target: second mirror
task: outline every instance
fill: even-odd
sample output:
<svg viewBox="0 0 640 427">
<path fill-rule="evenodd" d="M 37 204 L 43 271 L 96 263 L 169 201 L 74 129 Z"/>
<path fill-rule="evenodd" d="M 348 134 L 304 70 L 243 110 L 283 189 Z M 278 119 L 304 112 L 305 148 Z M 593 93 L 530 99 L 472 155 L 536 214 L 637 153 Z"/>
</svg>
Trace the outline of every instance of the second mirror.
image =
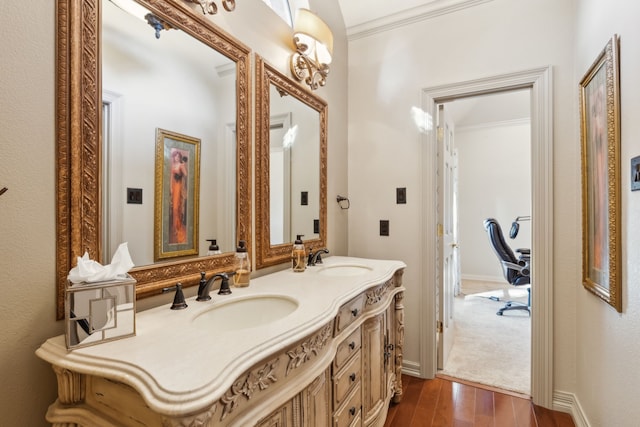
<svg viewBox="0 0 640 427">
<path fill-rule="evenodd" d="M 302 88 L 276 70 L 256 55 L 256 156 L 258 160 L 256 167 L 256 194 L 259 216 L 257 227 L 257 267 L 259 268 L 288 261 L 291 253 L 291 246 L 296 235 L 303 235 L 305 248 L 326 246 L 326 148 L 327 105 L 325 101 Z"/>
</svg>

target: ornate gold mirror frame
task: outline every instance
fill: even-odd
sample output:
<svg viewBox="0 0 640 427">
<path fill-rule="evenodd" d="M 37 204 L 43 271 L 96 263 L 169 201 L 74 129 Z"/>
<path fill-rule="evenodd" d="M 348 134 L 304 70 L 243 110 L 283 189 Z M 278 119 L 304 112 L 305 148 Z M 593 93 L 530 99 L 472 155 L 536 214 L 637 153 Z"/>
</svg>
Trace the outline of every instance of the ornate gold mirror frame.
<svg viewBox="0 0 640 427">
<path fill-rule="evenodd" d="M 56 299 L 58 320 L 64 317 L 64 291 L 69 270 L 86 250 L 92 259 L 102 259 L 101 234 L 101 107 L 102 103 L 100 30 L 101 22 L 101 0 L 57 0 L 57 36 L 56 116 L 57 124 L 57 234 Z M 188 6 L 177 0 L 136 0 L 172 26 L 182 30 L 236 62 L 236 121 L 237 125 L 236 186 L 236 238 L 246 240 L 249 248 L 251 240 L 250 137 L 249 49 L 215 26 L 205 17 L 199 15 Z M 219 272 L 229 269 L 233 260 L 233 252 L 223 255 L 203 257 L 151 265 L 132 269 L 130 273 L 137 281 L 136 296 L 140 298 L 160 293 L 162 287 L 174 285 L 178 280 L 185 286 L 197 284 L 200 271 Z"/>
<path fill-rule="evenodd" d="M 320 127 L 319 181 L 320 185 L 319 192 L 319 238 L 310 240 L 303 240 L 306 248 L 320 248 L 326 246 L 327 220 L 327 123 L 328 107 L 325 101 L 297 84 L 264 61 L 260 56 L 256 55 L 256 104 L 255 108 L 256 120 L 256 202 L 257 206 L 256 247 L 256 268 L 261 268 L 285 262 L 291 258 L 292 242 L 275 245 L 270 244 L 270 197 L 269 184 L 270 132 L 270 84 L 275 85 L 278 89 L 292 96 L 315 110 L 319 113 Z"/>
</svg>

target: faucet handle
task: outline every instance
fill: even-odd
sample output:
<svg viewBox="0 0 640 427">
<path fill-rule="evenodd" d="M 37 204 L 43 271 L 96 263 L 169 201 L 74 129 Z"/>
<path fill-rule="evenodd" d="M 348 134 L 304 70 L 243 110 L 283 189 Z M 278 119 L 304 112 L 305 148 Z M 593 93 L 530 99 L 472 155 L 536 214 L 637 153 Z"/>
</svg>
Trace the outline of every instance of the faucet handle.
<svg viewBox="0 0 640 427">
<path fill-rule="evenodd" d="M 220 273 L 219 276 L 221 277 L 222 281 L 219 290 L 218 294 L 221 295 L 227 295 L 232 293 L 230 289 L 229 280 L 230 276 L 234 276 L 235 272 L 231 272 L 229 273 Z"/>
<path fill-rule="evenodd" d="M 188 306 L 185 301 L 184 295 L 182 289 L 182 283 L 178 283 L 174 286 L 162 289 L 162 293 L 170 292 L 175 290 L 176 291 L 173 302 L 170 308 L 173 310 L 186 309 Z"/>
</svg>

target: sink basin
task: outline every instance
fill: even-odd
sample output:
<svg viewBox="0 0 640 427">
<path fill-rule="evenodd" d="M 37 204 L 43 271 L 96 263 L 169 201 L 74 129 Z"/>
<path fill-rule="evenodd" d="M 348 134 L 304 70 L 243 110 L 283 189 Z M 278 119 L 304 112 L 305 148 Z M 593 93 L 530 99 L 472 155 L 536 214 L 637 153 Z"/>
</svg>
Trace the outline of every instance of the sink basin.
<svg viewBox="0 0 640 427">
<path fill-rule="evenodd" d="M 290 314 L 298 308 L 298 302 L 290 297 L 277 295 L 257 295 L 226 302 L 216 303 L 208 310 L 197 315 L 193 320 L 194 325 L 199 326 L 216 326 L 222 330 L 229 331 L 239 330 L 261 326 L 274 322 L 283 318 Z"/>
<path fill-rule="evenodd" d="M 322 267 L 318 274 L 329 276 L 358 276 L 367 273 L 373 269 L 365 265 L 355 264 L 337 264 L 333 265 L 329 265 Z"/>
</svg>

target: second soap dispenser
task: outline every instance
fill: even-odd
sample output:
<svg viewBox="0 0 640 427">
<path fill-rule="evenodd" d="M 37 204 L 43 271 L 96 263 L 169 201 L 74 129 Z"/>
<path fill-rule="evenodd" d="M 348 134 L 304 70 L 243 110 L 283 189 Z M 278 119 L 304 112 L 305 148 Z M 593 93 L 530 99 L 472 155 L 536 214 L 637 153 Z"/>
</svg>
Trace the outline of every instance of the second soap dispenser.
<svg viewBox="0 0 640 427">
<path fill-rule="evenodd" d="M 213 255 L 217 255 L 222 253 L 221 252 L 217 243 L 216 239 L 207 239 L 208 242 L 210 242 L 210 247 L 209 245 L 207 256 Z"/>
<path fill-rule="evenodd" d="M 244 240 L 240 240 L 235 254 L 234 265 L 234 270 L 235 274 L 233 275 L 234 287 L 245 287 L 249 286 L 250 278 L 251 266 L 248 253 L 246 246 L 246 242 Z"/>
<path fill-rule="evenodd" d="M 304 272 L 306 268 L 306 252 L 301 238 L 304 235 L 297 235 L 296 239 L 293 246 L 292 253 L 292 268 L 294 272 Z"/>
</svg>

